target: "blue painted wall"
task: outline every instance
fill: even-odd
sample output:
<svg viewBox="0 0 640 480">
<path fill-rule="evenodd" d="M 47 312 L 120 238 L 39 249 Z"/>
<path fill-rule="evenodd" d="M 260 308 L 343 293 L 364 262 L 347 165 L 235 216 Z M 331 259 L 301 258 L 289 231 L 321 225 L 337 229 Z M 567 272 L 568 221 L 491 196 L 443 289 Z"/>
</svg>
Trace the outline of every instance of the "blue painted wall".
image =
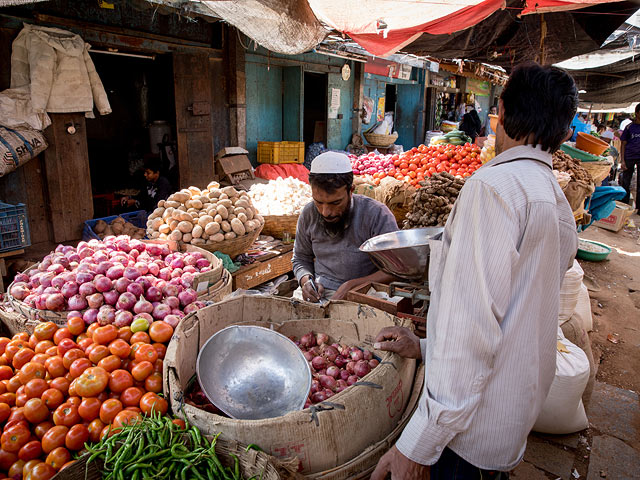
<svg viewBox="0 0 640 480">
<path fill-rule="evenodd" d="M 397 86 L 396 112 L 397 118 L 394 119 L 394 130 L 398 131 L 399 136 L 396 144 L 401 145 L 407 150 L 423 143 L 423 131 L 422 110 L 424 102 L 424 93 L 426 70 L 414 68 L 412 72 L 412 81 L 386 77 L 365 72 L 364 96 L 374 99 L 374 110 L 369 123 L 363 125 L 361 130 L 365 131 L 374 125 L 377 121 L 378 99 L 386 96 L 386 84 L 393 84 Z"/>
<path fill-rule="evenodd" d="M 339 88 L 341 92 L 339 114 L 342 118 L 331 120 L 331 126 L 328 130 L 327 147 L 333 149 L 344 149 L 350 142 L 352 133 L 352 107 L 354 91 L 354 76 L 345 82 L 340 75 L 340 68 L 348 62 L 353 73 L 354 69 L 353 62 L 313 53 L 292 56 L 279 55 L 260 48 L 255 51 L 246 51 L 246 95 L 247 149 L 252 163 L 257 166 L 257 141 L 271 141 L 296 140 L 302 137 L 302 124 L 304 100 L 304 71 L 319 71 L 317 65 L 332 66 L 335 71 L 329 74 L 327 101 L 331 103 L 331 88 Z M 291 66 L 274 66 L 271 59 L 285 59 Z M 296 75 L 300 76 L 300 85 L 296 81 Z M 295 132 L 298 124 L 300 130 Z"/>
</svg>

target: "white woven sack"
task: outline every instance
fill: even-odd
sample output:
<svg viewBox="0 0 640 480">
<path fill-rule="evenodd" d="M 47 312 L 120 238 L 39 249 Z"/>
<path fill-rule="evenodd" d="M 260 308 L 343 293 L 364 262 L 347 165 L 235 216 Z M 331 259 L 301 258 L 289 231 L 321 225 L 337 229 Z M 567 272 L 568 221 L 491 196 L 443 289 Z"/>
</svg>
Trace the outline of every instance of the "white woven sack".
<svg viewBox="0 0 640 480">
<path fill-rule="evenodd" d="M 573 316 L 577 318 L 583 328 L 588 332 L 593 331 L 593 323 L 590 299 L 587 287 L 582 282 L 578 296 L 578 301 L 577 301 Z"/>
<path fill-rule="evenodd" d="M 533 428 L 534 431 L 551 434 L 567 434 L 579 431 L 588 427 L 588 421 L 582 401 L 582 396 L 589 379 L 590 368 L 588 359 L 584 351 L 566 339 L 558 327 L 558 342 L 566 347 L 569 353 L 557 352 L 556 373 L 547 398 Z"/>
<path fill-rule="evenodd" d="M 559 325 L 569 320 L 573 314 L 577 304 L 584 273 L 577 260 L 574 260 L 573 266 L 566 273 L 564 277 L 560 292 Z"/>
<path fill-rule="evenodd" d="M 37 130 L 26 127 L 13 129 L 6 127 L 0 126 L 0 177 L 5 175 L 20 167 L 46 149 L 48 145 L 42 132 Z"/>
</svg>

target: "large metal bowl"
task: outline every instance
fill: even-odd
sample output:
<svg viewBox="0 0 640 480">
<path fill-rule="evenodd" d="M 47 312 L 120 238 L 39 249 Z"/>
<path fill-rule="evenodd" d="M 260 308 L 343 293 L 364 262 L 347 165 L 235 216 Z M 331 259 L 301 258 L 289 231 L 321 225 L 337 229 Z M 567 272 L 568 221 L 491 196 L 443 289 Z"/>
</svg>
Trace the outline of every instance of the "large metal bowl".
<svg viewBox="0 0 640 480">
<path fill-rule="evenodd" d="M 209 400 L 222 411 L 233 418 L 240 419 L 260 419 L 277 417 L 303 408 L 311 386 L 311 373 L 310 368 L 301 350 L 287 337 L 277 332 L 257 326 L 230 326 L 214 334 L 203 346 L 198 355 L 196 369 L 198 380 L 203 391 Z"/>
<path fill-rule="evenodd" d="M 428 243 L 429 239 L 441 233 L 445 229 L 441 227 L 427 227 L 422 228 L 397 231 L 377 236 L 366 241 L 360 247 L 360 251 L 368 253 L 376 266 L 385 272 L 410 281 L 426 280 L 430 249 Z"/>
</svg>

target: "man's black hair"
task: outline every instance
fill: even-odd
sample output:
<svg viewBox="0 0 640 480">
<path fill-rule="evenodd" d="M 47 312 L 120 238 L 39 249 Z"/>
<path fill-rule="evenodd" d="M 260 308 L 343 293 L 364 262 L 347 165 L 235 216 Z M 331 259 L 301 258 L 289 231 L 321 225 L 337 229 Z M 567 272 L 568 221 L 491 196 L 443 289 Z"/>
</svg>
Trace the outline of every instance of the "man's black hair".
<svg viewBox="0 0 640 480">
<path fill-rule="evenodd" d="M 563 70 L 556 67 L 542 66 L 534 62 L 518 65 L 513 71 L 501 95 L 504 107 L 502 112 L 504 130 L 509 137 L 515 140 L 527 139 L 532 135 L 532 141 L 527 140 L 526 144 L 540 145 L 543 150 L 555 152 L 566 138 L 570 124 L 577 110 L 578 100 L 578 92 L 573 78 Z"/>
<path fill-rule="evenodd" d="M 635 112 L 636 116 L 640 115 L 640 102 L 635 108 Z"/>
<path fill-rule="evenodd" d="M 333 193 L 343 187 L 346 187 L 349 192 L 353 184 L 353 172 L 348 173 L 330 174 L 309 173 L 309 183 L 313 186 L 322 190 L 328 193 Z"/>
<path fill-rule="evenodd" d="M 160 172 L 161 170 L 161 164 L 159 159 L 152 158 L 145 161 L 144 168 L 146 170 L 150 170 L 153 172 Z"/>
</svg>

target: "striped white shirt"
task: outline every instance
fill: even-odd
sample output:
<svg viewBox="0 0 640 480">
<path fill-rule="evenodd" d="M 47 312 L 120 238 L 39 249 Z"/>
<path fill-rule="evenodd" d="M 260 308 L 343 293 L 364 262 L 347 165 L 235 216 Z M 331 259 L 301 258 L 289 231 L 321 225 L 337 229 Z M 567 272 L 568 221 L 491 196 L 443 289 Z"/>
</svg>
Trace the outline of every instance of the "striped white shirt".
<svg viewBox="0 0 640 480">
<path fill-rule="evenodd" d="M 552 172 L 552 156 L 538 148 L 519 146 L 508 150 L 490 161 L 466 181 L 447 223 L 441 241 L 432 241 L 429 281 L 432 294 L 427 323 L 427 338 L 420 343 L 426 367 L 424 392 L 418 407 L 397 443 L 398 449 L 411 460 L 426 465 L 434 464 L 447 446 L 465 460 L 482 469 L 508 470 L 516 466 L 523 456 L 527 437 L 546 398 L 555 373 L 557 322 L 561 282 L 575 255 L 577 248 L 576 226 L 571 209 Z"/>
</svg>

